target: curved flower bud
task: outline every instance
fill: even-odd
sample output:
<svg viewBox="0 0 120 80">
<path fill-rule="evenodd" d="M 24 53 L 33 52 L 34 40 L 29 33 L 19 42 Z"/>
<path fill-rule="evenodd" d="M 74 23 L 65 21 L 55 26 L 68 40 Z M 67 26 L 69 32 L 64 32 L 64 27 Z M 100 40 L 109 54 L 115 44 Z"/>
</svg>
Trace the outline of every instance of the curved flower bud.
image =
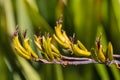
<svg viewBox="0 0 120 80">
<path fill-rule="evenodd" d="M 98 54 L 97 52 L 98 57 L 101 62 L 106 62 L 106 60 L 103 50 L 102 46 L 101 44 L 98 50 Z"/>
<path fill-rule="evenodd" d="M 106 54 L 106 57 L 108 61 L 112 61 L 114 59 L 113 56 L 113 48 L 111 42 L 110 43 L 109 41 L 108 46 Z"/>
<path fill-rule="evenodd" d="M 78 40 L 78 42 L 77 40 L 78 45 L 82 50 L 87 51 L 86 47 Z"/>
<path fill-rule="evenodd" d="M 29 39 L 26 39 L 25 37 L 23 44 L 24 47 L 31 56 L 35 58 L 38 58 L 38 55 L 34 52 L 29 43 Z"/>
<path fill-rule="evenodd" d="M 64 48 L 66 48 L 66 49 L 70 47 L 70 45 L 68 45 L 64 42 L 63 42 L 60 40 L 59 39 L 54 33 L 53 35 L 54 39 Z"/>
<path fill-rule="evenodd" d="M 29 39 L 23 38 L 23 47 L 21 44 L 18 37 L 18 31 L 17 30 L 14 32 L 13 43 L 15 49 L 18 53 L 19 54 L 27 59 L 29 59 L 38 58 L 38 57 L 35 52 L 34 52 L 29 44 Z"/>
<path fill-rule="evenodd" d="M 92 59 L 93 59 L 98 62 L 100 62 L 100 60 L 99 60 L 96 52 L 94 48 L 91 48 L 91 55 Z"/>
<path fill-rule="evenodd" d="M 92 54 L 90 52 L 82 50 L 75 44 L 72 44 L 72 48 L 74 53 L 75 54 L 79 56 L 90 56 Z"/>
<path fill-rule="evenodd" d="M 44 55 L 47 60 L 49 61 L 53 60 L 57 58 L 60 58 L 60 53 L 58 49 L 53 45 L 51 41 L 52 41 L 52 38 L 48 36 L 44 37 L 46 36 L 42 36 L 41 40 L 37 38 L 39 38 L 40 37 L 35 37 L 35 43 L 36 45 L 39 49 Z"/>
<path fill-rule="evenodd" d="M 25 57 L 27 59 L 31 59 L 31 55 L 24 49 L 20 43 L 19 38 L 18 40 L 18 35 L 17 35 L 15 36 L 14 36 L 13 40 L 13 44 L 15 49 L 19 55 Z"/>
<path fill-rule="evenodd" d="M 69 49 L 71 46 L 71 42 L 67 35 L 65 31 L 62 31 L 62 27 L 61 18 L 57 21 L 57 23 L 55 27 L 55 34 L 53 34 L 53 36 L 58 43 L 63 47 L 67 49 Z"/>
<path fill-rule="evenodd" d="M 34 41 L 39 50 L 42 51 L 42 45 L 40 37 L 38 37 L 35 35 L 34 34 L 35 40 Z"/>
<path fill-rule="evenodd" d="M 27 59 L 31 59 L 31 56 L 23 53 L 18 47 L 15 47 L 15 49 L 20 56 L 22 56 Z"/>
</svg>

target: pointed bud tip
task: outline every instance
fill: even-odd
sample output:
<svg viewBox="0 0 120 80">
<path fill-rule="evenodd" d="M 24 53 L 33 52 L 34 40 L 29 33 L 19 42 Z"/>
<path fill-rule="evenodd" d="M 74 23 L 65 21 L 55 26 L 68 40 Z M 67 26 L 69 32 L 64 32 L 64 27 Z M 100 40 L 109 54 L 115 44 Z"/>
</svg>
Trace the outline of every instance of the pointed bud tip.
<svg viewBox="0 0 120 80">
<path fill-rule="evenodd" d="M 14 36 L 17 36 L 19 32 L 19 28 L 17 24 L 14 34 Z"/>
<path fill-rule="evenodd" d="M 101 45 L 101 41 L 102 35 L 101 33 L 100 35 L 96 41 L 97 48 L 99 49 Z"/>
<path fill-rule="evenodd" d="M 56 22 L 56 24 L 62 24 L 63 22 L 62 17 L 64 16 L 61 15 Z"/>
<path fill-rule="evenodd" d="M 71 37 L 71 41 L 74 45 L 75 37 L 75 33 L 73 33 L 73 36 Z"/>
<path fill-rule="evenodd" d="M 25 29 L 25 31 L 23 33 L 23 37 L 25 38 L 27 33 L 27 29 Z"/>
</svg>

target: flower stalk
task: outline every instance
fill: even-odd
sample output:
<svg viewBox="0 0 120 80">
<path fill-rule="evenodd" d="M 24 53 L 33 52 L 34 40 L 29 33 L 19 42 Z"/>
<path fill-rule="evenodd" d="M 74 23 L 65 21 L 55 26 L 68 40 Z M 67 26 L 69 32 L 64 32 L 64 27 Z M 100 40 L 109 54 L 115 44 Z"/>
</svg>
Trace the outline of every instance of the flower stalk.
<svg viewBox="0 0 120 80">
<path fill-rule="evenodd" d="M 69 56 L 69 60 L 65 60 L 55 61 L 49 61 L 45 59 L 37 58 L 39 59 L 33 59 L 33 61 L 42 63 L 47 64 L 54 64 L 67 65 L 65 66 L 70 65 L 79 65 L 92 64 L 104 64 L 108 66 L 112 65 L 110 64 L 115 64 L 118 69 L 120 69 L 120 67 L 117 65 L 120 65 L 120 61 L 118 60 L 112 60 L 112 61 L 108 63 L 104 63 L 96 62 L 95 60 L 91 59 L 87 58 L 89 59 L 85 58 L 77 58 L 77 61 L 76 58 L 72 58 L 74 57 L 70 58 Z"/>
<path fill-rule="evenodd" d="M 120 66 L 120 60 L 119 62 L 120 56 L 120 55 L 114 54 L 113 53 L 113 47 L 111 42 L 108 43 L 108 46 L 106 52 L 104 52 L 101 42 L 101 35 L 96 42 L 96 48 L 91 48 L 91 51 L 88 51 L 86 47 L 79 41 L 81 40 L 77 40 L 77 43 L 75 43 L 74 38 L 75 36 L 71 37 L 73 38 L 71 40 L 63 29 L 62 31 L 62 18 L 60 17 L 56 23 L 55 30 L 55 34 L 52 35 L 54 36 L 47 35 L 37 36 L 39 35 L 34 35 L 34 42 L 39 51 L 42 53 L 43 58 L 39 58 L 39 57 L 35 51 L 34 51 L 30 45 L 30 39 L 25 37 L 27 32 L 25 31 L 23 35 L 24 37 L 22 41 L 23 41 L 23 44 L 21 44 L 19 38 L 18 34 L 19 32 L 17 27 L 16 30 L 14 34 L 13 41 L 13 45 L 15 49 L 16 53 L 17 53 L 23 57 L 30 60 L 37 62 L 40 62 L 46 64 L 53 64 L 70 65 L 75 65 L 92 64 L 102 64 L 109 65 L 113 64 L 117 66 L 116 67 L 120 69 L 119 64 Z M 78 57 L 72 57 L 64 56 L 64 54 L 61 54 L 61 53 L 58 48 L 54 44 L 52 41 L 52 40 L 56 40 L 56 41 L 60 46 L 61 44 L 61 48 L 67 50 L 65 51 L 69 51 L 69 52 L 74 54 L 71 55 L 75 55 Z"/>
</svg>

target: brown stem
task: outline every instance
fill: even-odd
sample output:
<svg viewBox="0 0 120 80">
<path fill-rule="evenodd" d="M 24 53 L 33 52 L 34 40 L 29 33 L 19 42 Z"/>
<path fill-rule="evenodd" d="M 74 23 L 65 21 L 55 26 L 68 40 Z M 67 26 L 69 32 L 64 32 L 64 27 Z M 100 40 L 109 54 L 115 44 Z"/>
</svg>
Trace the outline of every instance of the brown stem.
<svg viewBox="0 0 120 80">
<path fill-rule="evenodd" d="M 46 64 L 55 64 L 68 65 L 78 65 L 91 64 L 104 64 L 110 66 L 108 65 L 115 64 L 117 67 L 117 69 L 120 64 L 120 61 L 119 60 L 115 60 L 104 62 L 106 63 L 100 62 L 96 62 L 95 60 L 88 58 L 79 58 L 73 57 L 61 56 L 61 60 L 57 60 L 49 61 L 45 59 L 37 58 L 39 59 L 33 59 L 33 61 L 38 62 L 40 62 Z M 115 55 L 117 54 L 113 55 L 116 59 L 116 57 L 119 58 L 120 58 L 120 55 Z"/>
<path fill-rule="evenodd" d="M 79 58 L 73 57 L 63 56 L 62 54 L 61 59 L 63 60 L 76 61 L 86 61 L 91 59 L 89 58 Z"/>
<path fill-rule="evenodd" d="M 55 64 L 68 65 L 78 65 L 89 64 L 93 64 L 91 63 L 96 64 L 99 63 L 95 61 L 91 59 L 90 59 L 87 61 L 47 61 L 46 59 L 42 59 L 38 58 L 39 59 L 34 59 L 34 61 L 39 62 L 41 62 L 47 64 Z"/>
<path fill-rule="evenodd" d="M 116 54 L 114 54 L 113 57 L 115 58 L 119 58 L 120 60 L 120 55 Z"/>
</svg>

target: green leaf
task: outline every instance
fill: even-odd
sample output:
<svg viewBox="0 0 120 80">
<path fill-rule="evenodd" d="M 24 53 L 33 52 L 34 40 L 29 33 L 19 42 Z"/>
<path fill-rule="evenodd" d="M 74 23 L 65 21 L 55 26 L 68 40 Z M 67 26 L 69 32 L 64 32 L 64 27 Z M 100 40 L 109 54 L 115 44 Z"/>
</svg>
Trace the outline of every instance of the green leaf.
<svg viewBox="0 0 120 80">
<path fill-rule="evenodd" d="M 17 56 L 18 60 L 21 66 L 21 69 L 26 79 L 27 80 L 41 80 L 39 73 L 29 64 L 26 60 L 18 55 Z"/>
<path fill-rule="evenodd" d="M 99 64 L 95 65 L 97 71 L 101 79 L 102 80 L 110 80 L 110 77 L 109 76 L 106 68 L 105 65 L 104 65 Z"/>
<path fill-rule="evenodd" d="M 119 76 L 120 72 L 119 69 L 117 69 L 115 65 L 111 65 L 110 70 L 111 68 L 112 73 L 114 76 L 114 80 L 120 80 L 120 74 Z"/>
</svg>

